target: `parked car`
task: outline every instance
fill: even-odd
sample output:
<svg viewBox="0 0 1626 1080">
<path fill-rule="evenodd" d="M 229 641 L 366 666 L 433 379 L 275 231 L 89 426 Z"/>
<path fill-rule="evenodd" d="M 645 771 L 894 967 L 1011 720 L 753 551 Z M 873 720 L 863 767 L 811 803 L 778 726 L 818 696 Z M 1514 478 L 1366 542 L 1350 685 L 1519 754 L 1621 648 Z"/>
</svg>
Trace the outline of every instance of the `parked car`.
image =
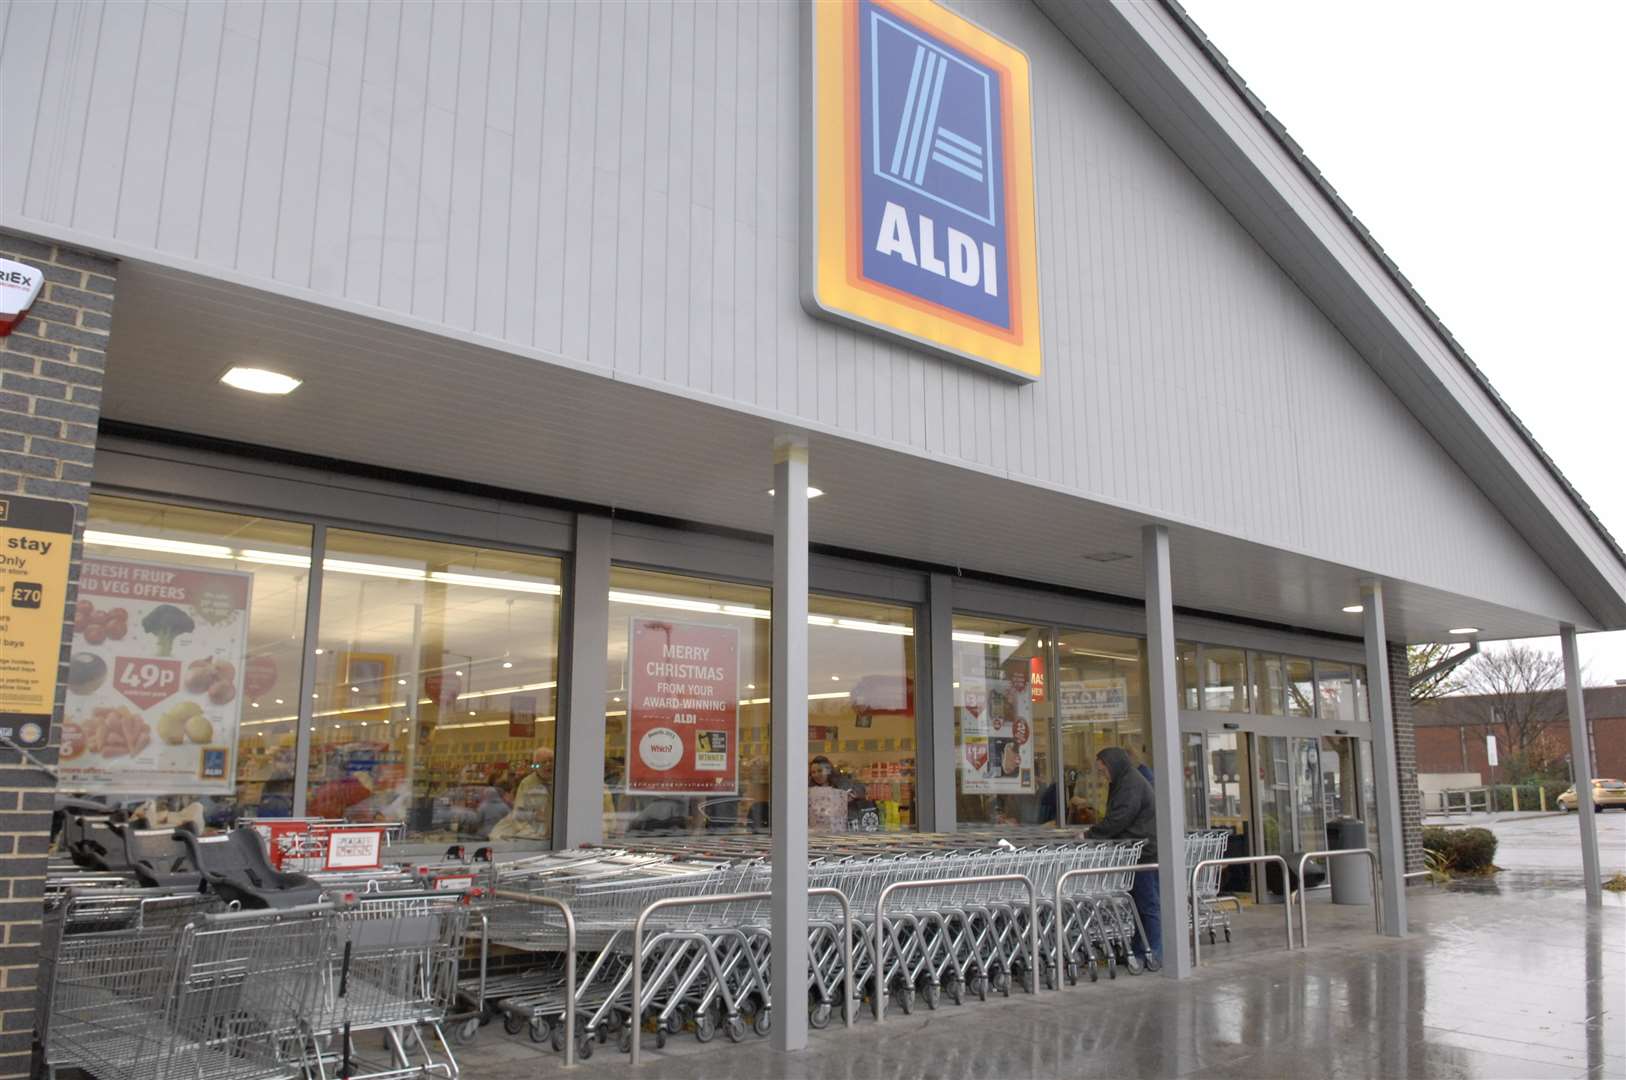
<svg viewBox="0 0 1626 1080">
<path fill-rule="evenodd" d="M 1626 781 L 1615 779 L 1607 779 L 1595 778 L 1592 782 L 1592 796 L 1594 807 L 1599 810 L 1614 808 L 1626 809 Z M 1566 812 L 1575 812 L 1578 808 L 1578 800 L 1575 787 L 1571 786 L 1557 798 L 1558 805 Z"/>
</svg>

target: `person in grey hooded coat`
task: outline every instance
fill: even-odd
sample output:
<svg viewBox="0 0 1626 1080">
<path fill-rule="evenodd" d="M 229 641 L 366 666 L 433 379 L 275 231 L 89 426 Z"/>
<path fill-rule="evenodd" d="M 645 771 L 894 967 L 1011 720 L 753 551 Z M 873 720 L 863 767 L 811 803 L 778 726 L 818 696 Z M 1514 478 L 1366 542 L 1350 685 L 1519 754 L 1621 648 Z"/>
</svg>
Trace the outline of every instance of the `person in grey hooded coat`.
<svg viewBox="0 0 1626 1080">
<path fill-rule="evenodd" d="M 1096 767 L 1107 775 L 1110 783 L 1106 811 L 1103 820 L 1090 829 L 1093 838 L 1144 840 L 1140 861 L 1144 863 L 1156 862 L 1157 856 L 1155 800 L 1152 785 L 1135 767 L 1128 753 L 1119 747 L 1106 747 L 1097 754 Z M 1157 871 L 1140 871 L 1135 874 L 1131 895 L 1141 918 L 1152 955 L 1161 963 L 1161 923 Z M 1138 940 L 1133 947 L 1134 955 L 1144 958 L 1146 949 Z"/>
</svg>

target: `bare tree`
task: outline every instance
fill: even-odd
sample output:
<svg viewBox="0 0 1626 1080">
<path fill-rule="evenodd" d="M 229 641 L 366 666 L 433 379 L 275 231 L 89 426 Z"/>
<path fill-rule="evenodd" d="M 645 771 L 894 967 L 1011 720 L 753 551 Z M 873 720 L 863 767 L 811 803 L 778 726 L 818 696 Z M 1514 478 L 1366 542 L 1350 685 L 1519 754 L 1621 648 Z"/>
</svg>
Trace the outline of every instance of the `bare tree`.
<svg viewBox="0 0 1626 1080">
<path fill-rule="evenodd" d="M 1411 702 L 1413 705 L 1464 692 L 1465 683 L 1463 670 L 1459 665 L 1477 650 L 1461 648 L 1455 643 L 1435 643 L 1408 646 L 1407 652 Z"/>
<path fill-rule="evenodd" d="M 1516 643 L 1504 649 L 1478 655 L 1462 675 L 1463 691 L 1476 697 L 1472 707 L 1485 734 L 1495 734 L 1506 751 L 1510 772 L 1540 772 L 1554 763 L 1557 751 L 1547 733 L 1547 727 L 1567 716 L 1562 659 L 1557 655 Z"/>
</svg>

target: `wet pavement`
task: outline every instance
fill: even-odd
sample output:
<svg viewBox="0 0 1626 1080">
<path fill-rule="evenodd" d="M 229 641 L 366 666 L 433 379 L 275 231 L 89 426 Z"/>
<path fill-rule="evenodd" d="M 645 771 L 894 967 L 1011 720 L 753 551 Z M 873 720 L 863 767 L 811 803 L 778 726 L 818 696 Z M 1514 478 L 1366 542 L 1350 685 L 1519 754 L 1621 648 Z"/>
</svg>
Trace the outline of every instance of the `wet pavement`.
<svg viewBox="0 0 1626 1080">
<path fill-rule="evenodd" d="M 1151 974 L 1043 993 L 917 1012 L 813 1033 L 807 1052 L 781 1056 L 754 1035 L 739 1045 L 675 1036 L 663 1051 L 647 1040 L 644 1063 L 634 1072 L 612 1043 L 596 1046 L 593 1059 L 567 1072 L 554 1053 L 490 1025 L 459 1056 L 467 1079 L 498 1080 L 574 1075 L 690 1078 L 763 1077 L 899 1080 L 1007 1077 L 1289 1077 L 1594 1078 L 1626 1076 L 1626 894 L 1607 894 L 1604 911 L 1587 913 L 1577 879 L 1538 873 L 1517 873 L 1461 885 L 1413 887 L 1409 899 L 1413 933 L 1403 941 L 1374 937 L 1369 907 L 1331 907 L 1324 894 L 1311 900 L 1312 947 L 1285 952 L 1280 907 L 1252 908 L 1240 917 L 1234 943 L 1204 948 L 1205 968 L 1184 983 Z"/>
<path fill-rule="evenodd" d="M 1579 880 L 1581 861 L 1578 817 L 1574 814 L 1508 813 L 1495 815 L 1478 814 L 1427 818 L 1425 824 L 1452 827 L 1481 827 L 1490 829 L 1498 838 L 1496 864 L 1506 869 L 1524 872 L 1542 872 L 1558 876 L 1573 874 Z M 1626 872 L 1626 811 L 1611 809 L 1595 815 L 1599 839 L 1600 866 L 1605 878 L 1617 872 Z"/>
</svg>

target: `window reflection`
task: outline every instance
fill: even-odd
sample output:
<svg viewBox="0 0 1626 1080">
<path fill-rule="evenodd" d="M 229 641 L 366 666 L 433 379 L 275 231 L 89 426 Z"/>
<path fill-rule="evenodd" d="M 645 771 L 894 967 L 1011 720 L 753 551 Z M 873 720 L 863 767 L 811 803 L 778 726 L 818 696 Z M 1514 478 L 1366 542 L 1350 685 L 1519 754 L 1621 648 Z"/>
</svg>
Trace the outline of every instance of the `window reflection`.
<svg viewBox="0 0 1626 1080">
<path fill-rule="evenodd" d="M 1067 798 L 1061 808 L 1066 822 L 1086 824 L 1100 820 L 1107 808 L 1107 780 L 1093 767 L 1097 752 L 1112 745 L 1128 750 L 1136 764 L 1150 766 L 1149 742 L 1146 737 L 1145 643 L 1138 638 L 1092 632 L 1060 630 L 1055 634 L 1055 700 L 1061 736 Z"/>
<path fill-rule="evenodd" d="M 208 826 L 226 826 L 237 816 L 288 816 L 293 811 L 297 718 L 312 529 L 302 524 L 95 494 L 90 501 L 65 707 L 61 759 L 63 789 L 99 791 L 139 799 L 168 796 L 178 803 L 201 802 Z M 115 717 L 126 725 L 143 724 L 147 737 L 139 745 L 92 738 Z M 151 668 L 148 687 L 118 679 L 118 667 L 129 660 Z"/>
<path fill-rule="evenodd" d="M 312 711 L 307 814 L 317 817 L 406 822 L 408 836 L 428 840 L 475 839 L 546 842 L 551 836 L 560 592 L 559 561 L 541 556 L 342 530 L 328 530 Z"/>
<path fill-rule="evenodd" d="M 769 590 L 760 587 L 617 567 L 611 573 L 604 823 L 605 836 L 771 830 L 771 603 Z M 814 595 L 809 599 L 808 827 L 815 832 L 899 831 L 917 828 L 915 643 L 913 609 L 862 600 Z M 660 665 L 674 662 L 701 670 L 677 671 Z"/>
<path fill-rule="evenodd" d="M 1249 707 L 1245 655 L 1241 649 L 1206 646 L 1202 652 L 1204 709 L 1212 711 L 1233 712 L 1247 712 Z"/>
<path fill-rule="evenodd" d="M 959 825 L 971 828 L 1003 824 L 1040 824 L 1057 821 L 1059 803 L 1051 747 L 1054 704 L 1046 629 L 987 618 L 955 615 L 953 623 L 953 649 L 957 815 Z"/>
</svg>

